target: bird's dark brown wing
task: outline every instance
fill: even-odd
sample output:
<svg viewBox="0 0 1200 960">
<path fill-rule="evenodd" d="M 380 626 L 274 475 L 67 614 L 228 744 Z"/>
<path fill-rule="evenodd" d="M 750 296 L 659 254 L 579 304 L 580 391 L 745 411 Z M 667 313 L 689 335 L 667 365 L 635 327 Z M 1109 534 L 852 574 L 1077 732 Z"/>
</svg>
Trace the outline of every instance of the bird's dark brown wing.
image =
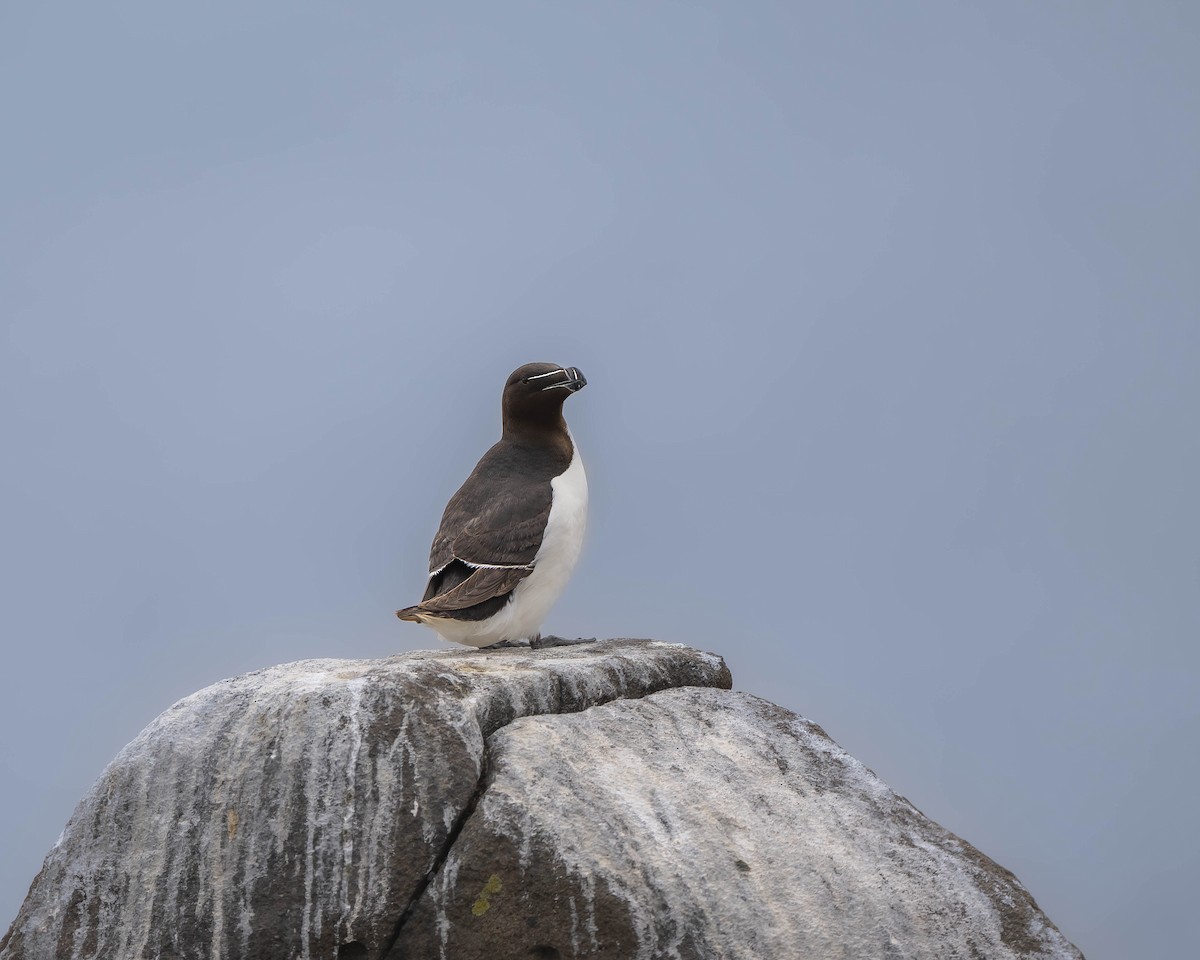
<svg viewBox="0 0 1200 960">
<path fill-rule="evenodd" d="M 448 613 L 465 609 L 508 594 L 526 577 L 532 572 L 531 568 L 509 567 L 505 568 L 480 568 L 473 570 L 467 578 L 451 589 L 423 601 L 417 606 L 420 610 L 432 613 Z"/>
<path fill-rule="evenodd" d="M 448 503 L 430 553 L 430 580 L 420 609 L 432 612 L 470 611 L 458 617 L 488 614 L 532 571 L 552 505 L 552 479 L 565 471 L 574 452 L 568 437 L 564 445 L 544 444 L 532 446 L 503 439 L 492 447 Z"/>
<path fill-rule="evenodd" d="M 431 612 L 446 612 L 464 609 L 507 594 L 532 571 L 532 563 L 540 547 L 551 503 L 551 486 L 546 483 L 507 484 L 503 494 L 484 501 L 472 496 L 468 484 L 450 501 L 432 549 L 430 561 L 431 577 L 427 594 L 420 607 Z M 474 568 L 465 580 L 461 579 L 464 564 Z"/>
</svg>

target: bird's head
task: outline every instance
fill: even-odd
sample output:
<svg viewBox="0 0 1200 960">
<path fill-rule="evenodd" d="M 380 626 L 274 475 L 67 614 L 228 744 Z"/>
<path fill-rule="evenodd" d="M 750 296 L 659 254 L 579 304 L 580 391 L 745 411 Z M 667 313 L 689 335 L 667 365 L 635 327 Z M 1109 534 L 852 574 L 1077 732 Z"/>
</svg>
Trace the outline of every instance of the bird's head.
<svg viewBox="0 0 1200 960">
<path fill-rule="evenodd" d="M 579 369 L 550 363 L 529 363 L 520 367 L 509 376 L 503 392 L 503 412 L 505 423 L 518 421 L 555 423 L 561 416 L 563 403 L 567 396 L 582 389 L 588 383 Z"/>
</svg>

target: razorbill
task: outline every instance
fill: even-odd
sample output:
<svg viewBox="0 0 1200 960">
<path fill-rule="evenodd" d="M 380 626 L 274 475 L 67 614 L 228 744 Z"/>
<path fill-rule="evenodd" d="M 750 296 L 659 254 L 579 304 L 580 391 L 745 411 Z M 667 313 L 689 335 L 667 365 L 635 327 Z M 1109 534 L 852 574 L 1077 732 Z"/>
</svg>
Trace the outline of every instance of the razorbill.
<svg viewBox="0 0 1200 960">
<path fill-rule="evenodd" d="M 587 384 L 578 368 L 532 362 L 515 370 L 508 378 L 502 394 L 502 437 L 480 460 L 469 477 L 449 501 L 430 551 L 428 583 L 421 603 L 397 611 L 398 618 L 431 626 L 443 639 L 480 648 L 528 639 L 536 646 L 572 642 L 539 635 L 542 622 L 564 588 L 580 554 L 586 524 L 588 491 L 582 460 L 562 414 L 565 398 Z"/>
</svg>

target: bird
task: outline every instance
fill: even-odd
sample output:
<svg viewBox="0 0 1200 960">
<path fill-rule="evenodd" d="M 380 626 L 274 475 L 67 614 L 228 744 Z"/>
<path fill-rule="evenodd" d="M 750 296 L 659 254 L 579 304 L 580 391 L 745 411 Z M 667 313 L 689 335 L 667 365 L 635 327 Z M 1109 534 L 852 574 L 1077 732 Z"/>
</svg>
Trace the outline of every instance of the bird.
<svg viewBox="0 0 1200 960">
<path fill-rule="evenodd" d="M 563 416 L 564 401 L 588 383 L 579 368 L 539 362 L 522 365 L 507 378 L 502 395 L 502 434 L 448 502 L 430 550 L 428 581 L 421 602 L 396 611 L 398 618 L 433 628 L 445 640 L 478 648 L 530 644 L 535 647 L 585 642 L 540 634 L 542 623 L 567 583 L 581 552 L 587 520 L 589 485 L 576 443 Z"/>
</svg>

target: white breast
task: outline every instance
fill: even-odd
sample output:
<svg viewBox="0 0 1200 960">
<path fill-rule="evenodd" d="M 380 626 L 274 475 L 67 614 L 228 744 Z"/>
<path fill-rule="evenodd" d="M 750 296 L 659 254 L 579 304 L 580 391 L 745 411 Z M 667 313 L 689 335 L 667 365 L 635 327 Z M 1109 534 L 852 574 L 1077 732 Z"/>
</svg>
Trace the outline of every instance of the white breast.
<svg viewBox="0 0 1200 960">
<path fill-rule="evenodd" d="M 538 635 L 545 618 L 565 587 L 581 552 L 587 520 L 588 488 L 583 464 L 572 436 L 573 454 L 567 470 L 551 481 L 553 499 L 541 545 L 535 557 L 533 572 L 518 584 L 509 603 L 492 617 L 480 622 L 458 621 L 438 621 L 434 627 L 445 639 L 474 646 L 485 646 L 496 642 L 529 638 Z"/>
<path fill-rule="evenodd" d="M 533 573 L 517 587 L 515 601 L 519 599 L 523 588 L 531 609 L 542 609 L 538 619 L 538 626 L 567 583 L 581 552 L 587 519 L 588 489 L 585 471 L 576 446 L 568 470 L 551 481 L 553 500 L 542 542 L 534 561 L 535 567 Z"/>
</svg>

